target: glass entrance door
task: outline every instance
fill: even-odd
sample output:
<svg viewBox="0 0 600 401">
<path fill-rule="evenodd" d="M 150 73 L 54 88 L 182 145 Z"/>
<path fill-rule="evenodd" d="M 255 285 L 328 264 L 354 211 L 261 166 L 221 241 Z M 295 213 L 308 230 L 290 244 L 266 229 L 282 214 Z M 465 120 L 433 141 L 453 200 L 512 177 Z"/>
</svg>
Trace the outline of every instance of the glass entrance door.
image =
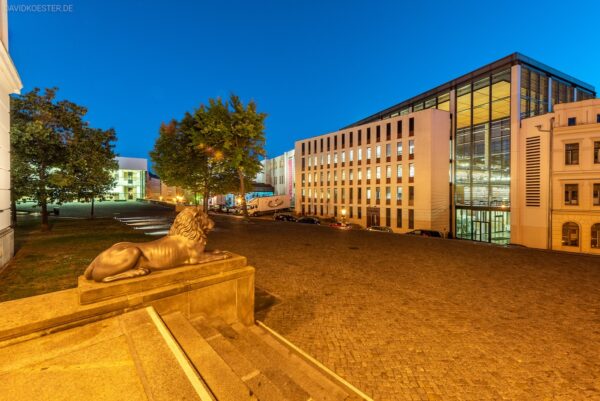
<svg viewBox="0 0 600 401">
<path fill-rule="evenodd" d="M 489 211 L 473 211 L 472 230 L 472 239 L 475 241 L 489 242 L 490 225 L 489 218 Z"/>
</svg>

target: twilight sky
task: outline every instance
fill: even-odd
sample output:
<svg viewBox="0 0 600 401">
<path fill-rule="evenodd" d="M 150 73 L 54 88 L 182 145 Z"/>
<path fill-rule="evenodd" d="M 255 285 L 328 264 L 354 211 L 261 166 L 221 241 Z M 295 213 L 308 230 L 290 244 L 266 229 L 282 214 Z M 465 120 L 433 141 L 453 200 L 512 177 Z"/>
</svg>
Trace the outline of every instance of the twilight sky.
<svg viewBox="0 0 600 401">
<path fill-rule="evenodd" d="M 36 87 L 60 87 L 59 96 L 89 107 L 88 119 L 93 126 L 116 129 L 118 136 L 117 152 L 122 156 L 148 157 L 161 122 L 180 117 L 211 97 L 226 97 L 233 90 L 245 100 L 254 99 L 261 110 L 269 115 L 266 122 L 268 157 L 275 156 L 292 148 L 295 140 L 332 131 L 511 53 L 518 51 L 600 88 L 600 57 L 595 16 L 600 15 L 600 0 L 577 1 L 577 6 L 569 7 L 550 1 L 406 1 L 248 0 L 242 1 L 62 0 L 53 4 L 70 4 L 73 12 L 45 13 L 9 11 L 10 50 L 26 91 Z M 9 0 L 9 5 L 47 4 L 36 0 Z"/>
</svg>

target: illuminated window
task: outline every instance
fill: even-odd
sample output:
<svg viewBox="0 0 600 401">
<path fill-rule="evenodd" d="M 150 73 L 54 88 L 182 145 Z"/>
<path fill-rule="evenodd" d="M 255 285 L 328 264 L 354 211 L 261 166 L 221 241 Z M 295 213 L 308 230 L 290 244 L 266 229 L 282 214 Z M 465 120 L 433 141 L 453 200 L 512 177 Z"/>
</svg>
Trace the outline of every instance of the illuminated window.
<svg viewBox="0 0 600 401">
<path fill-rule="evenodd" d="M 366 159 L 369 160 L 371 159 L 371 149 L 372 148 L 368 147 L 367 147 L 366 151 L 367 149 Z"/>
<path fill-rule="evenodd" d="M 392 170 L 390 165 L 387 165 L 386 168 L 386 178 L 391 178 Z"/>
<path fill-rule="evenodd" d="M 362 160 L 362 148 L 359 148 L 357 151 L 357 160 L 360 161 Z"/>
<path fill-rule="evenodd" d="M 403 188 L 401 187 L 397 187 L 396 200 L 401 202 L 402 201 L 403 193 Z"/>
<path fill-rule="evenodd" d="M 414 155 L 414 140 L 409 140 L 409 155 Z"/>
<path fill-rule="evenodd" d="M 376 199 L 378 202 L 381 198 L 381 192 L 380 187 L 376 187 Z"/>
<path fill-rule="evenodd" d="M 565 164 L 568 165 L 578 165 L 579 163 L 579 144 L 577 143 L 574 143 L 570 144 L 565 144 Z"/>
<path fill-rule="evenodd" d="M 349 161 L 352 162 L 353 160 L 353 158 L 354 152 L 352 148 L 350 151 L 349 149 Z"/>
<path fill-rule="evenodd" d="M 342 151 L 341 154 L 341 162 L 344 163 L 345 163 L 345 157 L 346 159 L 345 155 L 346 155 L 345 151 Z"/>
<path fill-rule="evenodd" d="M 397 165 L 397 178 L 402 178 L 402 165 L 398 164 L 400 165 Z"/>
<path fill-rule="evenodd" d="M 334 153 L 334 164 L 337 164 L 338 162 L 338 154 L 336 153 Z"/>
<path fill-rule="evenodd" d="M 381 168 L 382 167 L 378 166 L 376 168 L 376 179 L 379 180 L 381 179 Z"/>
<path fill-rule="evenodd" d="M 362 170 L 359 168 L 357 171 L 357 177 L 358 181 L 361 181 L 362 179 Z"/>
<path fill-rule="evenodd" d="M 382 146 L 378 145 L 376 147 L 376 157 L 378 160 L 381 156 L 381 147 Z"/>
<path fill-rule="evenodd" d="M 591 248 L 596 248 L 594 249 L 600 248 L 600 223 L 597 223 L 592 225 L 591 230 Z"/>
<path fill-rule="evenodd" d="M 579 246 L 579 227 L 577 223 L 572 222 L 568 222 L 563 224 L 562 229 L 562 246 Z"/>
<path fill-rule="evenodd" d="M 370 201 L 371 197 L 371 188 L 367 188 L 366 193 L 366 197 L 367 201 Z"/>
<path fill-rule="evenodd" d="M 346 170 L 342 170 L 341 175 L 342 182 L 343 181 L 345 181 L 346 175 Z"/>
<path fill-rule="evenodd" d="M 414 174 L 415 172 L 414 167 L 414 163 L 410 163 L 409 166 L 409 176 L 410 178 L 414 178 Z"/>
<path fill-rule="evenodd" d="M 386 158 L 390 158 L 391 156 L 391 144 L 387 143 L 389 144 L 386 144 Z"/>
<path fill-rule="evenodd" d="M 565 184 L 565 197 L 564 199 L 565 205 L 578 205 L 578 184 Z"/>
<path fill-rule="evenodd" d="M 349 180 L 352 181 L 353 179 L 353 171 L 351 168 L 349 171 Z"/>
<path fill-rule="evenodd" d="M 391 200 L 391 189 L 390 187 L 386 187 L 386 200 Z"/>
<path fill-rule="evenodd" d="M 328 153 L 327 156 L 327 165 L 329 166 L 331 162 L 331 154 Z"/>
<path fill-rule="evenodd" d="M 402 156 L 402 151 L 403 149 L 402 142 L 397 142 L 397 156 Z"/>
<path fill-rule="evenodd" d="M 366 179 L 369 180 L 371 179 L 371 169 L 369 166 L 366 170 Z"/>
</svg>

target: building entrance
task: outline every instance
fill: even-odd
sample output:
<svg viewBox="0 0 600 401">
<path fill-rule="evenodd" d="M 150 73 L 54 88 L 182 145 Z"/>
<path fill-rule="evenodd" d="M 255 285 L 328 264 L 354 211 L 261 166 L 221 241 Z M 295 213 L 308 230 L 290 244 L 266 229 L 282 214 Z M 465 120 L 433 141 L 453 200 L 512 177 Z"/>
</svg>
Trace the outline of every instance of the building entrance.
<svg viewBox="0 0 600 401">
<path fill-rule="evenodd" d="M 503 210 L 481 210 L 457 208 L 456 213 L 456 237 L 458 238 L 484 242 L 490 242 L 500 244 L 506 244 L 510 243 L 510 212 Z"/>
<path fill-rule="evenodd" d="M 379 226 L 380 224 L 380 209 L 378 208 L 368 207 L 367 210 L 367 227 L 374 226 Z"/>
</svg>

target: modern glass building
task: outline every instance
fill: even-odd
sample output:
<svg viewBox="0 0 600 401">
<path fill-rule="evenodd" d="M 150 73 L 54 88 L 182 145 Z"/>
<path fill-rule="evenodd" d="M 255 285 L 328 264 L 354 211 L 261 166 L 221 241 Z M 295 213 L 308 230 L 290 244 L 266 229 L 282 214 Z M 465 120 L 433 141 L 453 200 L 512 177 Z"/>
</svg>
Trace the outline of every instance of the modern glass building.
<svg viewBox="0 0 600 401">
<path fill-rule="evenodd" d="M 515 195 L 511 189 L 511 153 L 518 152 L 510 138 L 518 134 L 521 119 L 549 113 L 555 104 L 590 99 L 596 96 L 595 87 L 521 54 L 514 53 L 419 95 L 351 124 L 348 128 L 432 108 L 448 111 L 452 119 L 450 134 L 450 166 L 453 234 L 458 238 L 502 244 L 510 243 L 511 211 L 511 197 Z"/>
</svg>

